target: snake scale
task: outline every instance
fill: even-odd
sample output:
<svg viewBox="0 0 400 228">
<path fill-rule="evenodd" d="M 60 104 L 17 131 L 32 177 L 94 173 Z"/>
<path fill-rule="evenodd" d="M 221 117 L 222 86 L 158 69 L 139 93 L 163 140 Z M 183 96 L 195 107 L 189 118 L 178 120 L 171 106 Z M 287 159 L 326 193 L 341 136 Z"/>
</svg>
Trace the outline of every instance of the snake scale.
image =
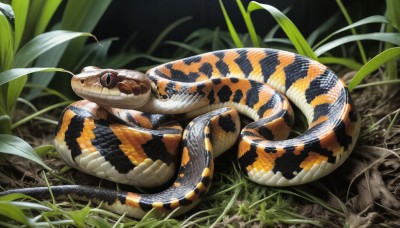
<svg viewBox="0 0 400 228">
<path fill-rule="evenodd" d="M 244 48 L 216 51 L 194 56 L 160 65 L 148 70 L 146 74 L 130 70 L 101 69 L 96 67 L 87 67 L 71 79 L 72 89 L 85 100 L 75 102 L 65 109 L 60 119 L 55 140 L 56 148 L 60 156 L 71 166 L 93 175 L 123 184 L 131 184 L 141 187 L 153 187 L 161 185 L 176 175 L 176 179 L 170 187 L 160 193 L 145 194 L 75 185 L 52 186 L 51 190 L 55 196 L 71 195 L 78 198 L 90 199 L 115 212 L 141 218 L 150 210 L 161 216 L 165 215 L 176 209 L 175 216 L 183 213 L 195 206 L 210 187 L 214 168 L 213 158 L 224 152 L 238 141 L 238 164 L 245 176 L 256 183 L 271 186 L 284 186 L 304 184 L 313 181 L 330 173 L 343 163 L 350 154 L 356 142 L 360 128 L 360 119 L 344 82 L 325 66 L 317 62 L 296 54 L 280 50 L 256 48 Z M 294 115 L 289 100 L 303 112 L 310 128 L 297 137 L 287 139 L 294 121 Z M 48 197 L 48 187 L 4 191 L 1 195 L 17 192 L 39 197 Z M 171 116 L 163 114 L 183 114 L 183 117 L 193 119 L 184 130 Z M 249 117 L 254 121 L 241 129 L 238 113 Z M 175 172 L 179 158 L 181 162 L 178 173 Z"/>
</svg>

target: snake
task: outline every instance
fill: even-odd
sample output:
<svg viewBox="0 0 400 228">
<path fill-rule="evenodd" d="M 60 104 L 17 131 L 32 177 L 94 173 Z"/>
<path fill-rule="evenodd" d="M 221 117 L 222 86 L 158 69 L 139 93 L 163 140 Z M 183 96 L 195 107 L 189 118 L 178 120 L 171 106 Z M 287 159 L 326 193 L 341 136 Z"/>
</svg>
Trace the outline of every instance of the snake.
<svg viewBox="0 0 400 228">
<path fill-rule="evenodd" d="M 171 186 L 160 192 L 149 194 L 79 185 L 66 185 L 10 190 L 1 193 L 1 195 L 17 192 L 37 197 L 48 197 L 49 188 L 54 196 L 71 195 L 78 198 L 91 200 L 114 212 L 141 219 L 149 210 L 162 217 L 171 214 L 177 216 L 192 209 L 210 189 L 214 170 L 214 159 L 236 143 L 238 167 L 250 181 L 263 185 L 278 187 L 306 184 L 329 174 L 341 165 L 348 158 L 356 143 L 360 129 L 360 118 L 344 81 L 325 65 L 301 55 L 286 51 L 266 48 L 236 48 L 205 53 L 155 66 L 145 73 L 124 69 L 106 69 L 90 66 L 72 77 L 71 86 L 75 93 L 85 99 L 69 105 L 61 115 L 54 142 L 59 155 L 67 164 L 89 174 L 123 184 L 132 184 L 140 187 L 149 188 L 160 186 L 172 178 Z M 297 136 L 288 138 L 294 123 L 294 113 L 291 104 L 295 105 L 306 118 L 308 129 Z M 253 121 L 242 128 L 239 115 L 248 116 Z M 188 123 L 183 130 L 177 118 L 186 119 Z M 180 159 L 179 172 L 177 164 Z"/>
</svg>

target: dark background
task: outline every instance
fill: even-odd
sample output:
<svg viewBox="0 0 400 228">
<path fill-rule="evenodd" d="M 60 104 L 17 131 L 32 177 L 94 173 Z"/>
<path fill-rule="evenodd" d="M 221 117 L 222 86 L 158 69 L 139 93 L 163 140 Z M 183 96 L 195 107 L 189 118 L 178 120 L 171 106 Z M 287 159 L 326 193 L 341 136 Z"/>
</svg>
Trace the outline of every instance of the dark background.
<svg viewBox="0 0 400 228">
<path fill-rule="evenodd" d="M 214 29 L 218 27 L 226 31 L 227 29 L 220 5 L 218 0 L 140 0 L 136 1 L 128 0 L 118 0 L 112 2 L 93 32 L 100 40 L 104 38 L 113 37 L 117 37 L 121 39 L 115 43 L 116 47 L 121 45 L 135 33 L 135 45 L 140 49 L 148 47 L 155 38 L 169 25 L 179 19 L 184 17 L 191 16 L 191 20 L 175 28 L 172 33 L 168 36 L 168 40 L 182 40 L 189 34 L 199 28 L 207 28 Z M 273 0 L 265 1 L 261 0 L 257 2 L 270 4 L 281 10 L 291 7 L 287 15 L 296 25 L 305 37 L 326 20 L 331 17 L 340 10 L 335 0 Z M 353 20 L 356 21 L 365 17 L 376 14 L 383 14 L 385 9 L 385 0 L 342 0 Z M 251 14 L 258 34 L 265 35 L 277 22 L 265 11 L 260 10 Z M 223 3 L 237 31 L 243 33 L 247 32 L 245 25 L 235 0 L 223 0 Z M 347 23 L 341 14 L 340 19 L 337 24 L 337 29 L 342 27 Z M 249 0 L 242 0 L 243 5 L 247 8 Z M 276 35 L 282 35 L 282 32 Z"/>
</svg>

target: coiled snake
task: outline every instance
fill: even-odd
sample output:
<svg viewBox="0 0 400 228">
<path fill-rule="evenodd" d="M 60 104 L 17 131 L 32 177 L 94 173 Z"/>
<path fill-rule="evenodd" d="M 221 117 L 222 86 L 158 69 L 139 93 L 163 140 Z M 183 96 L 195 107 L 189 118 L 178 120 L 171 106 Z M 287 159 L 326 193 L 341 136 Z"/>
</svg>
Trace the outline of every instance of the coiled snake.
<svg viewBox="0 0 400 228">
<path fill-rule="evenodd" d="M 64 110 L 56 134 L 55 143 L 58 153 L 71 166 L 93 175 L 120 183 L 137 185 L 143 187 L 152 187 L 160 185 L 174 176 L 178 151 L 182 151 L 181 164 L 175 182 L 165 191 L 154 194 L 144 194 L 73 185 L 50 187 L 55 196 L 69 194 L 90 199 L 118 213 L 126 213 L 139 219 L 152 208 L 160 215 L 164 215 L 179 207 L 177 215 L 191 209 L 209 189 L 213 173 L 213 159 L 233 145 L 239 136 L 238 157 L 239 167 L 249 179 L 262 185 L 281 186 L 304 184 L 329 174 L 344 162 L 355 145 L 360 127 L 360 120 L 344 83 L 327 67 L 317 62 L 296 54 L 279 50 L 255 48 L 245 48 L 211 52 L 164 64 L 151 69 L 145 74 L 136 71 L 126 70 L 101 69 L 96 67 L 87 67 L 79 74 L 72 78 L 71 85 L 76 93 L 87 100 L 75 102 Z M 309 124 L 309 129 L 298 137 L 287 139 L 294 120 L 293 111 L 287 98 L 293 102 L 304 114 Z M 187 117 L 196 117 L 186 127 L 180 147 L 182 127 L 162 114 L 183 114 Z M 32 188 L 6 191 L 2 193 L 21 192 L 34 196 L 48 195 L 48 188 Z M 241 130 L 238 112 L 255 120 Z"/>
</svg>

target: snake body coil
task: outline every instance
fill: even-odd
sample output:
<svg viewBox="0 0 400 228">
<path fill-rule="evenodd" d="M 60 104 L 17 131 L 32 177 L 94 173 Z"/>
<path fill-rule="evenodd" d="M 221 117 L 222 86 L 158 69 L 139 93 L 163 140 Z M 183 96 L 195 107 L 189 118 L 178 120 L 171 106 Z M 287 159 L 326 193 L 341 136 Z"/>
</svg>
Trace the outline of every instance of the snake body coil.
<svg viewBox="0 0 400 228">
<path fill-rule="evenodd" d="M 142 194 L 81 186 L 56 186 L 51 188 L 55 196 L 69 194 L 94 200 L 119 213 L 125 213 L 138 218 L 143 217 L 146 212 L 153 209 L 162 216 L 180 207 L 175 215 L 182 213 L 194 206 L 209 189 L 213 172 L 213 158 L 233 145 L 239 134 L 238 160 L 240 168 L 249 179 L 260 184 L 272 186 L 283 186 L 304 184 L 329 174 L 346 160 L 355 145 L 360 127 L 360 120 L 344 83 L 327 67 L 313 60 L 288 52 L 270 49 L 245 48 L 211 52 L 164 64 L 151 69 L 145 75 L 135 71 L 104 69 L 89 67 L 73 78 L 71 83 L 75 93 L 90 101 L 78 101 L 67 108 L 61 117 L 55 141 L 60 156 L 70 165 L 88 173 L 120 183 L 133 184 L 143 187 L 153 187 L 162 184 L 174 175 L 182 128 L 162 114 L 183 114 L 187 117 L 197 117 L 185 128 L 181 145 L 181 163 L 177 178 L 170 188 L 158 194 Z M 287 97 L 304 113 L 309 125 L 309 129 L 298 137 L 287 139 L 295 119 Z M 255 120 L 241 130 L 237 112 Z M 48 188 L 24 189 L 28 195 L 43 196 Z M 142 112 L 130 111 L 125 109 L 134 109 Z"/>
</svg>

